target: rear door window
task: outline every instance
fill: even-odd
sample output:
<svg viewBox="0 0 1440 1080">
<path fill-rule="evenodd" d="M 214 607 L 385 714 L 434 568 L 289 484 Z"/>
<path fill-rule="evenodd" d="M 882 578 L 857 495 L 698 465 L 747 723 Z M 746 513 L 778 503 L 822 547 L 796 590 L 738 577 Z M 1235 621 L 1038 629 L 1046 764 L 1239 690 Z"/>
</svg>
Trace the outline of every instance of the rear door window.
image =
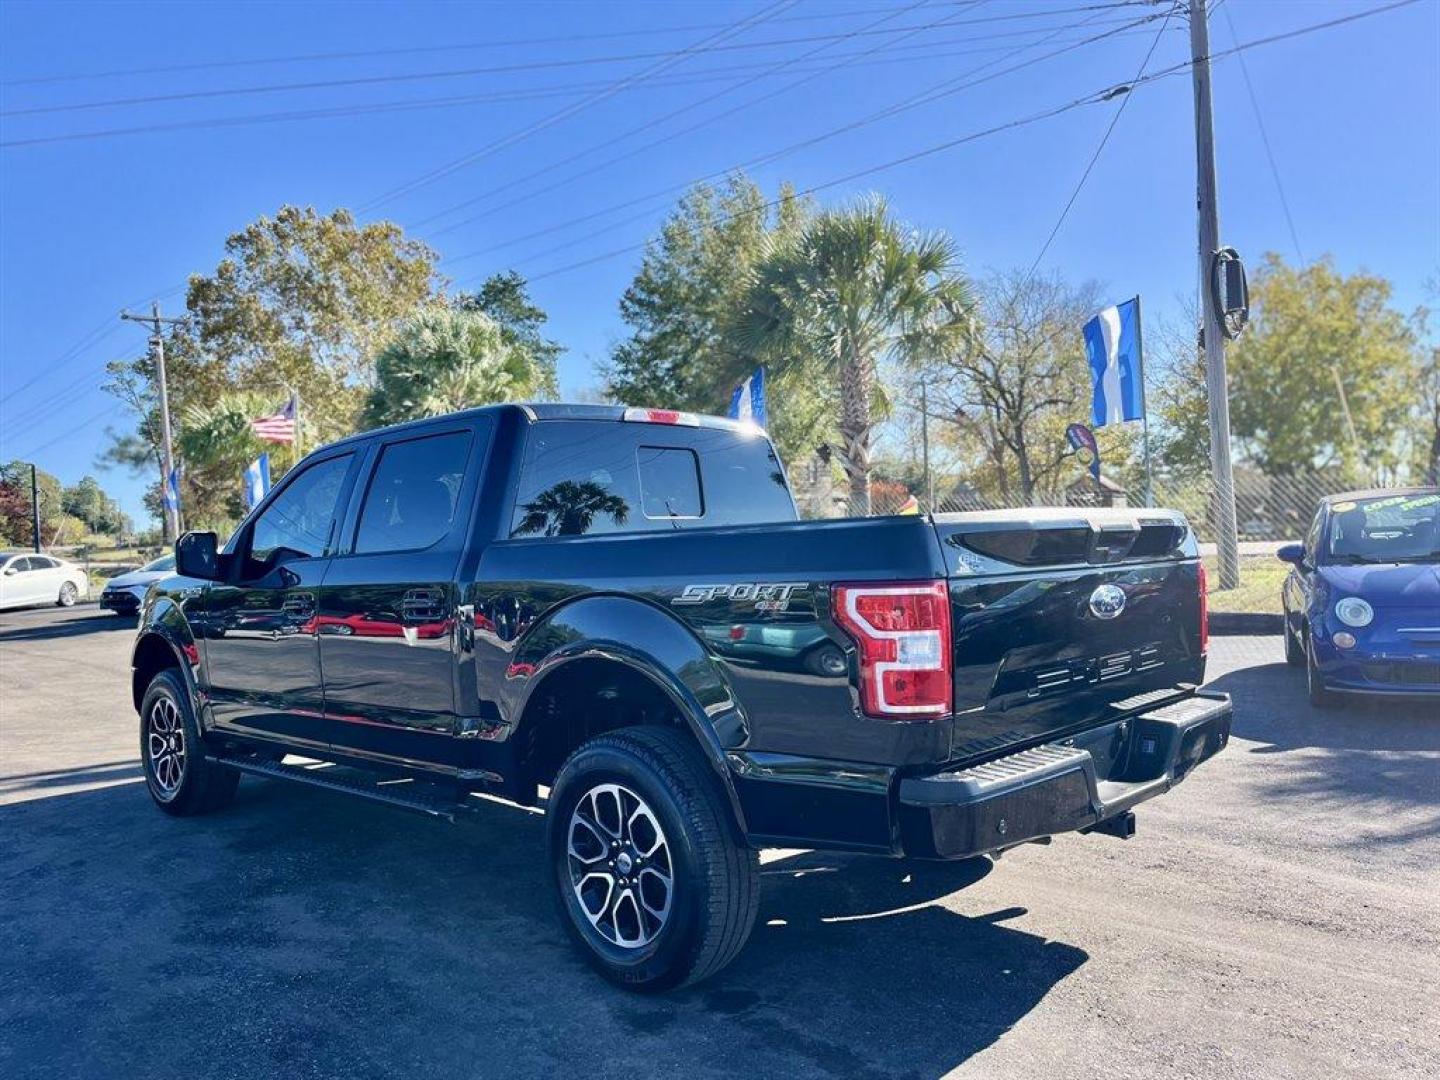
<svg viewBox="0 0 1440 1080">
<path fill-rule="evenodd" d="M 412 439 L 384 446 L 362 507 L 354 551 L 358 553 L 378 553 L 423 549 L 434 545 L 449 532 L 456 519 L 459 494 L 471 445 L 470 433 L 462 431 Z"/>
</svg>

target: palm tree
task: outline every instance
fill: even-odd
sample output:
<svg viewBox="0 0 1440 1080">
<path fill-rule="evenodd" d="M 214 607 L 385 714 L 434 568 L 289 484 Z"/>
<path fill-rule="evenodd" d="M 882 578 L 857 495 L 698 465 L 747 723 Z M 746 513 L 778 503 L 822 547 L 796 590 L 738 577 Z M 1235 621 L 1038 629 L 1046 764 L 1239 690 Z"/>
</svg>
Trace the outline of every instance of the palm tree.
<svg viewBox="0 0 1440 1080">
<path fill-rule="evenodd" d="M 972 300 L 968 281 L 960 274 L 954 242 L 943 233 L 916 234 L 893 218 L 883 198 L 873 197 L 849 208 L 824 212 L 808 223 L 794 240 L 773 242 L 758 266 L 735 329 L 739 342 L 780 371 L 802 367 L 810 378 L 837 380 L 840 394 L 839 457 L 848 479 L 852 515 L 870 513 L 869 471 L 872 428 L 886 401 L 876 375 L 879 363 L 886 358 L 911 364 L 949 349 L 969 329 Z"/>
<path fill-rule="evenodd" d="M 514 535 L 542 534 L 548 537 L 584 534 L 589 531 L 597 514 L 610 516 L 616 525 L 623 525 L 628 517 L 628 505 L 622 497 L 610 493 L 602 485 L 589 481 L 561 481 L 522 505 L 523 515 Z"/>
<path fill-rule="evenodd" d="M 366 420 L 373 425 L 386 424 L 447 413 L 478 405 L 530 398 L 545 387 L 546 374 L 528 349 L 506 339 L 503 329 L 485 313 L 438 306 L 426 309 L 407 321 L 376 357 L 376 382 L 367 404 Z"/>
</svg>

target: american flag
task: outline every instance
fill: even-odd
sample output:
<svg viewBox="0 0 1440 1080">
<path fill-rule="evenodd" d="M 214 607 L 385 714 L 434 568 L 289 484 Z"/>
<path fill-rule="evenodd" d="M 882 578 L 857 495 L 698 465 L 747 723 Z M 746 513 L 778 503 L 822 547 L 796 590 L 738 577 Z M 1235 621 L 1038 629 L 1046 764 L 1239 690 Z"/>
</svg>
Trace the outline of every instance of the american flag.
<svg viewBox="0 0 1440 1080">
<path fill-rule="evenodd" d="M 298 399 L 293 393 L 286 403 L 274 413 L 251 420 L 251 427 L 255 434 L 264 441 L 289 444 L 295 441 L 296 416 L 298 411 Z"/>
</svg>

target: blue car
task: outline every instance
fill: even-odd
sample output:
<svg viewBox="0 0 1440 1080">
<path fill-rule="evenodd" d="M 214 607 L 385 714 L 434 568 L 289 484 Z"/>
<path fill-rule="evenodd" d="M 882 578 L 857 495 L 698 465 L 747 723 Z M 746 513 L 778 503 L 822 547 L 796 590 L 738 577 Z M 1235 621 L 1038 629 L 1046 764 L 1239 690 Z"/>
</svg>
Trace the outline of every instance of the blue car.
<svg viewBox="0 0 1440 1080">
<path fill-rule="evenodd" d="M 1293 565 L 1282 589 L 1287 662 L 1306 668 L 1309 700 L 1320 708 L 1335 704 L 1343 694 L 1431 696 L 1440 702 L 1440 487 L 1352 491 L 1322 500 L 1304 543 L 1281 546 L 1277 557 Z"/>
</svg>

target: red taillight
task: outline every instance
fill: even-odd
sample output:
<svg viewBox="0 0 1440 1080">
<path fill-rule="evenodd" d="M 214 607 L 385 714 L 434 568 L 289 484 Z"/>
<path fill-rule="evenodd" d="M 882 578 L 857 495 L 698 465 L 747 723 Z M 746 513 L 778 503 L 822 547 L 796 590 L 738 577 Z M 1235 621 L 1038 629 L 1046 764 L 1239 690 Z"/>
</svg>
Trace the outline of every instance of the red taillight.
<svg viewBox="0 0 1440 1080">
<path fill-rule="evenodd" d="M 864 712 L 869 716 L 889 718 L 927 718 L 947 715 L 952 711 L 951 636 L 948 589 L 944 581 L 879 586 L 837 585 L 833 591 L 834 616 L 838 624 L 855 640 L 859 650 L 860 691 Z"/>
<path fill-rule="evenodd" d="M 1200 621 L 1199 628 L 1199 651 L 1202 656 L 1208 654 L 1209 630 L 1208 591 L 1208 579 L 1205 564 L 1201 561 L 1198 565 L 1199 610 Z"/>
</svg>

